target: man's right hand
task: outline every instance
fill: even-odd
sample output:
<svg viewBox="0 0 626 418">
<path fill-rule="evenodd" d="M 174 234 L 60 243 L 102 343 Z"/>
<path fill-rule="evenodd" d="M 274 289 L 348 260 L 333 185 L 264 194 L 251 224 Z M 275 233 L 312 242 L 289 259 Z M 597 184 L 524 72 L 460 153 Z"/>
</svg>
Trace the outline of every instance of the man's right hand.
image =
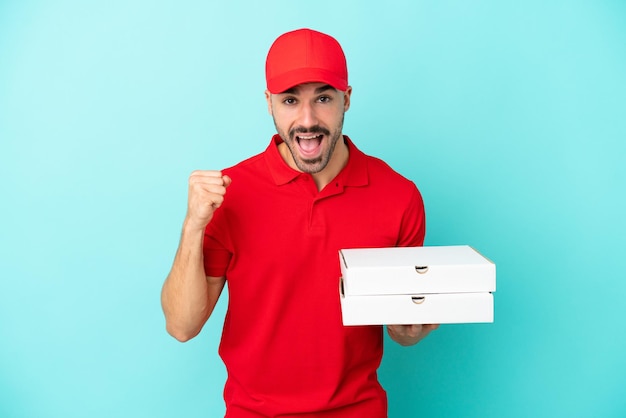
<svg viewBox="0 0 626 418">
<path fill-rule="evenodd" d="M 205 170 L 207 171 L 198 170 L 191 173 L 189 178 L 188 201 L 188 206 L 186 220 L 187 227 L 197 229 L 204 229 L 211 220 L 216 209 L 223 203 L 226 192 L 226 188 L 231 184 L 231 178 L 220 171 Z"/>
</svg>

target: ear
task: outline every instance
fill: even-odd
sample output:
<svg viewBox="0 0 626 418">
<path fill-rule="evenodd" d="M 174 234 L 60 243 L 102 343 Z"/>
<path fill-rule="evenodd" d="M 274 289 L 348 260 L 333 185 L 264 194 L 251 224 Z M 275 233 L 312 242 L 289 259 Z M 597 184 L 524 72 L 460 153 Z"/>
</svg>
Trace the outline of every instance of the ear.
<svg viewBox="0 0 626 418">
<path fill-rule="evenodd" d="M 350 106 L 350 102 L 352 90 L 352 87 L 350 86 L 349 85 L 344 93 L 344 112 L 348 110 Z"/>
<path fill-rule="evenodd" d="M 268 107 L 268 111 L 271 116 L 273 114 L 272 109 L 271 96 L 271 92 L 270 94 L 269 90 L 265 90 L 265 96 L 267 103 Z"/>
</svg>

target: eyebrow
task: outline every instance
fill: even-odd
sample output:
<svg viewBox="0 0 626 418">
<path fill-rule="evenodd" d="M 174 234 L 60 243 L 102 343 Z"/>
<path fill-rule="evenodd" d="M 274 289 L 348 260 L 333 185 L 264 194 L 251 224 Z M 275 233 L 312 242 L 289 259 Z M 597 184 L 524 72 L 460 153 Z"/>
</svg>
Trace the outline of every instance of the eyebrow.
<svg viewBox="0 0 626 418">
<path fill-rule="evenodd" d="M 333 90 L 337 90 L 332 86 L 328 84 L 316 88 L 314 93 L 317 94 L 321 93 L 330 89 Z M 286 90 L 278 94 L 296 94 L 299 87 L 295 86 L 291 88 Z"/>
</svg>

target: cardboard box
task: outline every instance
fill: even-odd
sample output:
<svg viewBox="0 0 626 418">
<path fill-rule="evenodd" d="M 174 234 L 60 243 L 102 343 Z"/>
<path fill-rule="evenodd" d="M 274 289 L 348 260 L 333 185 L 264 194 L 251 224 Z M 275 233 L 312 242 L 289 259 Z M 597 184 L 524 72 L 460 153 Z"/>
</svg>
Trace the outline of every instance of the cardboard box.
<svg viewBox="0 0 626 418">
<path fill-rule="evenodd" d="M 496 289 L 495 264 L 469 246 L 435 246 L 431 247 L 410 247 L 343 249 L 338 252 L 341 266 L 340 295 L 343 325 L 426 324 L 493 322 L 494 303 L 492 293 Z"/>
</svg>

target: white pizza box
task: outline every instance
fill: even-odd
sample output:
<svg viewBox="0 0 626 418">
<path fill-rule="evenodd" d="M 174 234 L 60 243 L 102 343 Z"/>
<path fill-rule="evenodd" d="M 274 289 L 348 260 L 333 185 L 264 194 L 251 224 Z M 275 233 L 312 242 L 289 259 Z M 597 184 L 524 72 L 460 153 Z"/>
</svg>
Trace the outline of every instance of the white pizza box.
<svg viewBox="0 0 626 418">
<path fill-rule="evenodd" d="M 345 326 L 360 325 L 424 324 L 469 323 L 490 323 L 494 321 L 494 305 L 493 294 L 486 292 L 479 293 L 455 293 L 412 295 L 391 295 L 341 296 L 342 321 Z"/>
<path fill-rule="evenodd" d="M 363 295 L 378 295 L 444 293 L 494 292 L 496 287 L 495 264 L 468 245 L 453 246 L 405 247 L 343 249 L 339 250 L 341 271 L 343 282 L 343 292 L 346 296 Z"/>
<path fill-rule="evenodd" d="M 364 249 L 344 249 L 340 250 L 341 276 L 339 292 L 344 325 L 432 324 L 493 322 L 494 312 L 494 300 L 491 292 L 495 291 L 495 264 L 469 246 L 441 246 L 437 247 L 403 247 Z"/>
</svg>

